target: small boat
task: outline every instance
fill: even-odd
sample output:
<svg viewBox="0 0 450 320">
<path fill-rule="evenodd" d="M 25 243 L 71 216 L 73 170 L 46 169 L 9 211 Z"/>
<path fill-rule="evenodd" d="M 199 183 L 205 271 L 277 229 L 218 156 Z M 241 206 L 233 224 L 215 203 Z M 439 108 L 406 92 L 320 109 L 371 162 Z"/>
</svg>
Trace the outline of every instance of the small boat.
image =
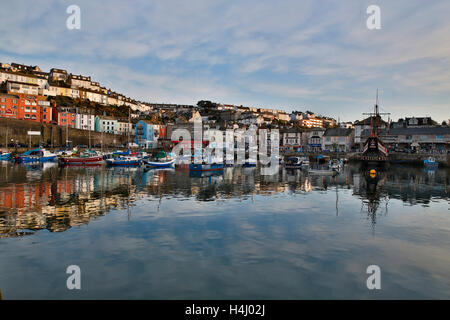
<svg viewBox="0 0 450 320">
<path fill-rule="evenodd" d="M 137 166 L 141 164 L 141 159 L 137 158 L 138 157 L 126 156 L 118 156 L 120 157 L 116 157 L 108 159 L 105 160 L 107 164 L 107 165 L 114 166 Z"/>
<path fill-rule="evenodd" d="M 285 164 L 285 168 L 288 169 L 301 169 L 302 165 L 302 159 L 299 157 L 289 157 L 286 162 Z"/>
<path fill-rule="evenodd" d="M 79 156 L 73 156 L 67 157 L 63 156 L 59 158 L 60 163 L 63 165 L 87 165 L 85 166 L 92 165 L 101 165 L 103 162 L 103 156 L 93 151 L 88 151 L 83 153 Z"/>
<path fill-rule="evenodd" d="M 436 167 L 438 166 L 438 162 L 435 161 L 437 160 L 433 157 L 428 157 L 428 158 L 424 160 L 424 165 L 427 167 Z"/>
<path fill-rule="evenodd" d="M 16 157 L 15 160 L 18 163 L 24 163 L 43 162 L 49 162 L 54 161 L 57 159 L 57 155 L 45 149 L 42 149 L 38 148 L 36 149 L 30 150 Z"/>
<path fill-rule="evenodd" d="M 174 153 L 164 152 L 166 151 L 159 151 L 156 156 L 154 160 L 150 160 L 145 158 L 142 159 L 142 161 L 147 167 L 158 168 L 167 168 L 174 167 L 175 165 Z"/>
<path fill-rule="evenodd" d="M 222 163 L 215 163 L 197 164 L 193 163 L 189 165 L 189 170 L 192 171 L 210 171 L 223 170 L 224 168 L 224 164 Z"/>
<path fill-rule="evenodd" d="M 169 161 L 155 161 L 143 160 L 143 162 L 147 167 L 160 168 L 167 168 L 174 167 L 175 165 L 175 160 L 173 159 Z"/>
</svg>

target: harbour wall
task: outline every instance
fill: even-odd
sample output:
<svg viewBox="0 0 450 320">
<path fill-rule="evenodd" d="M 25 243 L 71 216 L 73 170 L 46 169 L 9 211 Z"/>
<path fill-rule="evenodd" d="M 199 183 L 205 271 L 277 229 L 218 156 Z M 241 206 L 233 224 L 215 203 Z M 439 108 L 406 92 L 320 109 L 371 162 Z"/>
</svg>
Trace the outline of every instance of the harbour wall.
<svg viewBox="0 0 450 320">
<path fill-rule="evenodd" d="M 0 145 L 5 146 L 6 140 L 9 145 L 12 138 L 15 143 L 20 143 L 28 146 L 30 142 L 30 136 L 26 133 L 29 131 L 41 131 L 41 136 L 31 136 L 31 144 L 34 145 L 39 144 L 40 142 L 57 147 L 65 144 L 66 140 L 71 141 L 73 146 L 80 145 L 89 145 L 89 131 L 72 128 L 68 128 L 52 124 L 39 123 L 31 121 L 1 118 L 0 119 Z M 119 144 L 125 144 L 129 138 L 125 135 L 116 135 L 91 131 L 90 134 L 91 146 L 102 143 L 102 139 L 104 147 L 113 147 Z"/>
</svg>

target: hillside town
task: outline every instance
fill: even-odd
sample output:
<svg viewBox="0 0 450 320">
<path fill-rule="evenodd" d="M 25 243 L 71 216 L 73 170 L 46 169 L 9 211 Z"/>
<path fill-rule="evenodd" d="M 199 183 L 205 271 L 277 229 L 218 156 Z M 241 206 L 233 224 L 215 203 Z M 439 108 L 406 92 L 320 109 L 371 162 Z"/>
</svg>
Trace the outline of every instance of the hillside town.
<svg viewBox="0 0 450 320">
<path fill-rule="evenodd" d="M 117 135 L 128 136 L 129 145 L 148 149 L 161 147 L 162 141 L 170 139 L 172 131 L 178 128 L 192 128 L 194 121 L 201 120 L 205 129 L 247 129 L 251 127 L 280 130 L 280 147 L 282 151 L 341 152 L 360 151 L 363 147 L 363 143 L 370 134 L 371 125 L 376 122 L 382 138 L 390 151 L 413 153 L 417 152 L 448 153 L 450 149 L 450 128 L 447 121 L 439 123 L 427 116 L 407 117 L 393 121 L 389 118 L 386 122 L 377 114 L 352 122 L 339 122 L 330 117 L 320 115 L 308 110 L 288 112 L 283 110 L 230 104 L 201 100 L 195 105 L 154 103 L 139 101 L 101 85 L 89 76 L 73 74 L 63 69 L 53 68 L 46 72 L 37 66 L 32 66 L 15 63 L 0 63 L 0 118 L 13 119 L 45 124 L 52 124 L 67 128 Z M 26 141 L 16 141 L 11 137 L 15 143 L 26 143 Z"/>
</svg>

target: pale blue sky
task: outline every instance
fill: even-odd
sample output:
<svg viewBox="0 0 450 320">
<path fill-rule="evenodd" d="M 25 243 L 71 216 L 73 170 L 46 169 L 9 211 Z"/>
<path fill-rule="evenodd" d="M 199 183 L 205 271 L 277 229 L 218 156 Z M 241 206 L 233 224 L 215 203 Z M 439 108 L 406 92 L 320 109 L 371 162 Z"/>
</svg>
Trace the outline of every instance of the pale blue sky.
<svg viewBox="0 0 450 320">
<path fill-rule="evenodd" d="M 325 1 L 206 0 L 124 1 L 113 0 L 107 1 L 16 1 L 2 2 L 0 13 L 0 61 L 38 65 L 46 71 L 53 67 L 64 68 L 75 74 L 91 75 L 94 81 L 139 100 L 158 102 L 195 104 L 199 100 L 205 99 L 223 103 L 301 111 L 308 109 L 317 113 L 351 121 L 363 118 L 361 113 L 371 111 L 374 103 L 376 88 L 380 89 L 380 103 L 383 111 L 391 112 L 393 118 L 428 115 L 440 121 L 450 119 L 450 2 L 410 0 L 398 1 L 373 0 Z M 66 7 L 76 3 L 81 9 L 81 30 L 66 29 Z M 366 9 L 371 3 L 381 7 L 381 30 L 368 30 Z"/>
</svg>

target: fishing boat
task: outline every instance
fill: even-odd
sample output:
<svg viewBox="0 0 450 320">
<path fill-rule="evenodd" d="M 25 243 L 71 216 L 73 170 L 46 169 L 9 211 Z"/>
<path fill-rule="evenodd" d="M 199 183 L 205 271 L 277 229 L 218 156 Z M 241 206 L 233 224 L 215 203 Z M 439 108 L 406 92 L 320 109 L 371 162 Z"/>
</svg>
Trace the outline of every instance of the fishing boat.
<svg viewBox="0 0 450 320">
<path fill-rule="evenodd" d="M 438 167 L 438 163 L 435 158 L 430 156 L 429 158 L 428 156 L 428 158 L 424 160 L 424 165 L 427 167 Z"/>
<path fill-rule="evenodd" d="M 131 156 L 118 156 L 108 159 L 105 160 L 107 164 L 107 165 L 114 166 L 137 166 L 141 164 L 141 159 Z"/>
<path fill-rule="evenodd" d="M 36 149 L 30 150 L 16 157 L 15 160 L 18 163 L 23 163 L 42 162 L 49 162 L 54 161 L 57 159 L 57 155 L 45 149 L 38 148 Z"/>
<path fill-rule="evenodd" d="M 148 167 L 155 168 L 167 168 L 174 167 L 175 165 L 175 161 L 173 153 L 169 153 L 164 151 L 161 151 L 156 155 L 154 160 L 143 159 L 143 163 Z"/>
<path fill-rule="evenodd" d="M 285 164 L 285 168 L 288 169 L 301 169 L 302 165 L 302 159 L 299 157 L 289 157 L 286 162 Z"/>
<path fill-rule="evenodd" d="M 94 151 L 90 151 L 84 152 L 79 156 L 62 156 L 59 158 L 59 162 L 63 165 L 71 165 L 86 166 L 93 165 L 93 166 L 97 165 L 101 165 L 103 162 L 103 156 Z"/>
</svg>

